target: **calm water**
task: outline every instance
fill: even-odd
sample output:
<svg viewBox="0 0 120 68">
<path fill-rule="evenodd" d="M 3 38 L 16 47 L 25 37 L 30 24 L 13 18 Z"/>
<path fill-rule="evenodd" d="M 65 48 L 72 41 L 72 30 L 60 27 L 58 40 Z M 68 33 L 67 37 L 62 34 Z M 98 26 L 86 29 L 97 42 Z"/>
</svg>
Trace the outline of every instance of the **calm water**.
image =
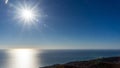
<svg viewBox="0 0 120 68">
<path fill-rule="evenodd" d="M 120 56 L 120 50 L 0 50 L 0 68 L 36 68 L 44 66 L 49 65 L 60 63 L 64 63 L 72 61 L 85 60 L 86 60 L 102 57 L 107 57 L 116 56 Z"/>
</svg>

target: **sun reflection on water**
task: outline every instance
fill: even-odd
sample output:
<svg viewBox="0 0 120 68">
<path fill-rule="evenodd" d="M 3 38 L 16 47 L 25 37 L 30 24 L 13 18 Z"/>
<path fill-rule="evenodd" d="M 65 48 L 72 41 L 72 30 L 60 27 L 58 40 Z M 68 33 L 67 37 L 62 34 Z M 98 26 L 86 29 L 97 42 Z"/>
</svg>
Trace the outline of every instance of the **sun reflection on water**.
<svg viewBox="0 0 120 68">
<path fill-rule="evenodd" d="M 9 54 L 10 56 L 8 66 L 8 68 L 38 68 L 38 66 L 36 65 L 38 65 L 37 61 L 37 57 L 36 54 L 37 56 L 37 51 L 33 49 L 11 49 L 10 51 L 9 49 Z"/>
</svg>

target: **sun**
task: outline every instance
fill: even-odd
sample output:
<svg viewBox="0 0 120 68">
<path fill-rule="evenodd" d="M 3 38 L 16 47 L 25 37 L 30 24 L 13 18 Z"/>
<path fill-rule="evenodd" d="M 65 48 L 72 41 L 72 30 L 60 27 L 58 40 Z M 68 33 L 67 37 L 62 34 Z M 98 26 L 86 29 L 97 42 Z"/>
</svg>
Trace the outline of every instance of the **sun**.
<svg viewBox="0 0 120 68">
<path fill-rule="evenodd" d="M 24 8 L 26 9 L 21 9 L 20 15 L 21 19 L 22 19 L 26 22 L 30 22 L 35 18 L 35 14 L 34 11 L 33 11 L 30 9 Z"/>
<path fill-rule="evenodd" d="M 18 20 L 16 21 L 26 26 L 28 26 L 35 25 L 37 22 L 38 24 L 38 22 L 40 19 L 41 14 L 40 13 L 38 6 L 38 4 L 33 4 L 26 2 L 22 3 L 17 4 L 19 5 L 15 5 L 13 6 L 15 11 L 13 12 L 15 13 L 14 16 L 15 14 L 14 19 Z"/>
</svg>

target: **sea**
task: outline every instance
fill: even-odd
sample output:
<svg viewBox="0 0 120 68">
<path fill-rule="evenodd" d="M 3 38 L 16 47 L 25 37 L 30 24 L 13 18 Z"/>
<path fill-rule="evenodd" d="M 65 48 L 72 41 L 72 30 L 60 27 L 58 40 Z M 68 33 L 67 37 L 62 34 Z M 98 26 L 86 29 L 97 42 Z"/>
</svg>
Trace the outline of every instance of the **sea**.
<svg viewBox="0 0 120 68">
<path fill-rule="evenodd" d="M 11 50 L 13 49 L 9 50 L 0 50 L 0 68 L 37 68 L 51 65 L 58 64 L 63 64 L 68 62 L 77 61 L 82 61 L 94 59 L 98 58 L 107 57 L 114 57 L 118 56 L 116 57 L 120 56 L 120 50 L 104 50 L 106 49 L 102 50 L 82 50 L 76 49 L 78 50 L 73 49 L 69 50 L 71 49 L 67 50 L 68 49 L 60 50 L 61 49 L 57 50 L 58 49 L 54 50 L 56 49 L 52 50 L 38 50 L 20 49 L 16 50 L 18 49 L 14 50 L 16 49 Z"/>
</svg>

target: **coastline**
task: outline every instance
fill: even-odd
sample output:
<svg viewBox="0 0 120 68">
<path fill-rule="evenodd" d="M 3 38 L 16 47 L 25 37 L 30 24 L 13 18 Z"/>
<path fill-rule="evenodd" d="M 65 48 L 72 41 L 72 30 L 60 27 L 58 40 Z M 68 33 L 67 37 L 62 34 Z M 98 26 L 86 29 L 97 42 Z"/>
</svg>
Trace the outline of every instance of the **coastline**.
<svg viewBox="0 0 120 68">
<path fill-rule="evenodd" d="M 102 58 L 98 58 L 86 61 L 76 61 L 70 62 L 63 64 L 57 64 L 49 66 L 41 67 L 39 68 L 120 68 L 120 57 L 110 57 L 104 58 L 105 57 Z"/>
</svg>

